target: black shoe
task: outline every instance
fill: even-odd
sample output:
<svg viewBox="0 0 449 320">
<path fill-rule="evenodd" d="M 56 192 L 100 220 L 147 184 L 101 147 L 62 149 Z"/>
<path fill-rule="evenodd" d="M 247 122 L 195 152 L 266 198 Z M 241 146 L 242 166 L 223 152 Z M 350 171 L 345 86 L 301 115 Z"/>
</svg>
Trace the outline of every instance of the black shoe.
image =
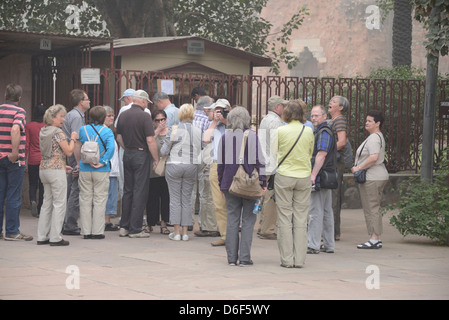
<svg viewBox="0 0 449 320">
<path fill-rule="evenodd" d="M 251 260 L 249 261 L 240 261 L 239 266 L 244 267 L 248 266 L 252 266 L 253 265 L 253 261 Z"/>
<path fill-rule="evenodd" d="M 75 231 L 63 230 L 62 233 L 64 235 L 75 236 L 80 235 L 80 231 L 78 230 L 79 231 Z"/>
<path fill-rule="evenodd" d="M 44 240 L 46 241 L 37 241 L 37 245 L 46 245 L 50 244 L 50 241 L 48 240 Z"/>
<path fill-rule="evenodd" d="M 69 245 L 69 241 L 65 241 L 63 238 L 61 241 L 57 242 L 50 242 L 50 246 L 67 246 Z"/>
<path fill-rule="evenodd" d="M 88 234 L 90 235 L 83 235 L 83 239 L 92 239 L 92 235 Z"/>
<path fill-rule="evenodd" d="M 111 224 L 113 223 L 108 223 L 106 224 L 105 225 L 105 231 L 117 231 L 121 228 L 119 226 L 115 225 Z"/>
<path fill-rule="evenodd" d="M 97 235 L 91 235 L 91 239 L 104 239 L 105 237 L 105 235 L 103 234 L 99 234 Z"/>
</svg>

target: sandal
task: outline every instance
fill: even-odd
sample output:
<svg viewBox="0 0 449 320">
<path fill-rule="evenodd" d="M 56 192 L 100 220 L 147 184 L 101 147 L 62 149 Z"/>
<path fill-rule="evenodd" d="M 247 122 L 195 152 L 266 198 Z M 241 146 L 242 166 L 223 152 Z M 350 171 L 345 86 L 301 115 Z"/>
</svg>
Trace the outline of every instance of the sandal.
<svg viewBox="0 0 449 320">
<path fill-rule="evenodd" d="M 170 230 L 166 227 L 168 226 L 161 226 L 160 230 L 161 234 L 166 234 L 164 235 L 170 234 Z"/>
<path fill-rule="evenodd" d="M 357 246 L 358 249 L 378 249 L 382 248 L 382 243 L 383 242 L 379 241 L 376 243 L 371 242 L 371 240 L 368 240 L 370 241 L 364 243 Z"/>
</svg>

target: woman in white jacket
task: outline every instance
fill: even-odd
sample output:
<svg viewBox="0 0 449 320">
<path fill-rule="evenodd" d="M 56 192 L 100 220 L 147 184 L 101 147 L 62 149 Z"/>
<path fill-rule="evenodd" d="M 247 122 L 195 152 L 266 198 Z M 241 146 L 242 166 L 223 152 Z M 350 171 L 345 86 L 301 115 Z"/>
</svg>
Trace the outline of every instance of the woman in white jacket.
<svg viewBox="0 0 449 320">
<path fill-rule="evenodd" d="M 110 184 L 109 185 L 108 199 L 107 201 L 105 215 L 105 231 L 119 231 L 119 226 L 115 225 L 111 222 L 111 216 L 117 215 L 117 208 L 119 189 L 119 184 L 118 179 L 120 174 L 119 169 L 119 165 L 118 146 L 115 141 L 115 149 L 114 154 L 111 160 L 111 169 L 109 177 Z M 113 125 L 114 121 L 114 110 L 108 106 L 104 106 L 106 113 L 106 117 L 104 123 L 104 125 L 114 131 Z"/>
</svg>

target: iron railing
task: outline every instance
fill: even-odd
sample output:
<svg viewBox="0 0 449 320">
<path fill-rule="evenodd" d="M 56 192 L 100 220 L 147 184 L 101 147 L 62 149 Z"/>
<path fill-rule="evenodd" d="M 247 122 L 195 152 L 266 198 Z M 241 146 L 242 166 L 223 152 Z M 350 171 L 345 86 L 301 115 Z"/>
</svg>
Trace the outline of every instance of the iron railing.
<svg viewBox="0 0 449 320">
<path fill-rule="evenodd" d="M 145 72 L 137 70 L 128 70 L 104 69 L 101 74 L 101 85 L 84 86 L 94 104 L 110 105 L 118 112 L 120 105 L 119 98 L 125 88 L 145 89 L 152 97 L 158 90 L 158 80 L 175 79 L 175 93 L 171 97 L 176 106 L 193 101 L 190 95 L 193 88 L 200 86 L 213 98 L 226 98 L 234 105 L 240 105 L 246 107 L 252 116 L 255 124 L 259 124 L 262 118 L 267 112 L 267 99 L 273 95 L 279 95 L 289 99 L 301 99 L 306 102 L 309 112 L 312 106 L 319 104 L 326 106 L 334 95 L 341 95 L 348 99 L 350 105 L 346 115 L 348 122 L 348 136 L 355 150 L 368 134 L 363 128 L 367 112 L 372 109 L 378 109 L 386 115 L 383 130 L 387 145 L 387 167 L 390 172 L 405 171 L 419 172 L 421 160 L 423 125 L 423 115 L 425 80 L 399 80 L 348 78 L 308 78 L 269 76 L 250 76 L 215 74 Z M 445 154 L 449 139 L 448 121 L 436 119 L 434 163 L 436 167 Z M 449 99 L 449 79 L 438 83 L 437 101 Z"/>
</svg>

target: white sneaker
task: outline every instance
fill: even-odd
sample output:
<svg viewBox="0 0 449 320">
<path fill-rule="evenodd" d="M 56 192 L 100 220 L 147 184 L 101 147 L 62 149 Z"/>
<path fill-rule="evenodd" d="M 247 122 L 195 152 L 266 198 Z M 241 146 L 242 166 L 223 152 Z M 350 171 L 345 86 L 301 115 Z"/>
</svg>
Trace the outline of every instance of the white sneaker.
<svg viewBox="0 0 449 320">
<path fill-rule="evenodd" d="M 125 237 L 129 235 L 129 231 L 123 228 L 120 228 L 119 232 L 119 236 L 121 237 Z"/>
<path fill-rule="evenodd" d="M 170 240 L 179 241 L 181 240 L 181 236 L 180 234 L 176 234 L 176 236 L 174 232 L 169 234 L 169 238 Z"/>
<path fill-rule="evenodd" d="M 141 231 L 140 233 L 132 234 L 128 234 L 129 238 L 149 238 L 150 236 L 150 234 L 145 232 L 146 231 Z"/>
<path fill-rule="evenodd" d="M 188 241 L 189 240 L 189 236 L 186 234 L 185 233 L 182 237 L 183 242 L 184 241 Z"/>
</svg>

